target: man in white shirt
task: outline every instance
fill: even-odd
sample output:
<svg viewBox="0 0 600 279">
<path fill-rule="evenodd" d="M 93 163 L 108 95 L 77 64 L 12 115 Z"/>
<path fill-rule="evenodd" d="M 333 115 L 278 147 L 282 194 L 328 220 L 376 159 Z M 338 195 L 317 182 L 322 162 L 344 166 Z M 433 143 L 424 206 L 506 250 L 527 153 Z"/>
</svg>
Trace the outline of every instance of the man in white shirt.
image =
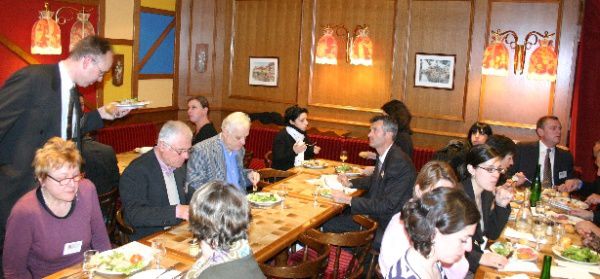
<svg viewBox="0 0 600 279">
<path fill-rule="evenodd" d="M 581 180 L 574 178 L 573 165 L 573 158 L 570 152 L 564 150 L 556 146 L 560 143 L 562 126 L 559 120 L 556 116 L 543 116 L 537 121 L 536 130 L 539 140 L 534 142 L 525 142 L 517 144 L 517 153 L 515 162 L 512 173 L 520 171 L 530 180 L 533 181 L 536 175 L 535 171 L 537 164 L 541 166 L 540 171 L 542 186 L 547 188 L 554 187 L 561 191 L 573 191 L 581 187 Z"/>
<path fill-rule="evenodd" d="M 341 192 L 334 190 L 333 197 L 336 202 L 345 203 L 351 206 L 340 215 L 323 224 L 323 230 L 331 232 L 338 232 L 355 231 L 360 229 L 359 225 L 353 222 L 352 214 L 368 215 L 379 223 L 373 246 L 378 251 L 383 233 L 392 216 L 400 211 L 405 202 L 412 197 L 416 175 L 416 171 L 411 159 L 404 153 L 400 147 L 393 144 L 397 129 L 397 125 L 391 117 L 382 115 L 372 118 L 369 136 L 369 145 L 377 151 L 376 166 L 373 173 L 369 176 L 350 180 L 343 174 L 338 177 L 339 181 L 346 187 L 366 190 L 363 196 L 357 197 L 348 196 Z"/>
<path fill-rule="evenodd" d="M 120 179 L 119 188 L 125 221 L 136 230 L 131 239 L 136 240 L 179 223 L 188 219 L 189 210 L 188 206 L 192 193 L 185 193 L 185 162 L 188 158 L 191 150 L 192 131 L 185 123 L 178 121 L 169 121 L 164 124 L 159 133 L 157 144 L 154 148 L 136 159 L 125 169 Z"/>
</svg>

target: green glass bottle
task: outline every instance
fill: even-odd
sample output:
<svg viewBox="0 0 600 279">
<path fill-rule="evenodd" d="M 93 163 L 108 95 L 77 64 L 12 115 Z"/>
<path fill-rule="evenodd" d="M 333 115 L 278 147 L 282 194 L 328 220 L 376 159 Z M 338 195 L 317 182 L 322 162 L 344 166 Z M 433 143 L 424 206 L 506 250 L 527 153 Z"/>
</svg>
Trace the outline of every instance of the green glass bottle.
<svg viewBox="0 0 600 279">
<path fill-rule="evenodd" d="M 540 173 L 541 165 L 538 164 L 536 168 L 536 175 L 533 184 L 531 185 L 530 204 L 531 207 L 535 207 L 537 202 L 541 199 L 541 180 Z"/>
<path fill-rule="evenodd" d="M 540 277 L 540 279 L 550 279 L 551 277 L 551 269 L 552 257 L 548 255 L 545 255 L 543 261 L 543 265 Z"/>
</svg>

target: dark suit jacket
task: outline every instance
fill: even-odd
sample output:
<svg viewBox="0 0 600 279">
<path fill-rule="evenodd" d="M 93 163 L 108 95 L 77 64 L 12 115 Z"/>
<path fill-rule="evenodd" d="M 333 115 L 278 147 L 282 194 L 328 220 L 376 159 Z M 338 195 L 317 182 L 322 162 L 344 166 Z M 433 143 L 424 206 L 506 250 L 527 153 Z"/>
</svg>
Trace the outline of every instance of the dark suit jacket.
<svg viewBox="0 0 600 279">
<path fill-rule="evenodd" d="M 483 253 L 482 249 L 480 247 L 484 240 L 483 237 L 484 236 L 491 240 L 495 240 L 499 237 L 507 223 L 511 210 L 510 204 L 504 208 L 496 205 L 494 193 L 484 190 L 481 194 L 482 213 L 480 212 L 482 216 L 485 228 L 483 232 L 479 223 L 478 222 L 475 234 L 472 238 L 473 242 L 473 247 L 471 252 L 466 253 L 466 257 L 469 263 L 469 269 L 474 273 L 479 265 L 479 261 Z M 461 182 L 465 192 L 475 203 L 475 195 L 471 179 L 467 178 Z"/>
<path fill-rule="evenodd" d="M 363 214 L 368 215 L 374 219 L 379 223 L 376 238 L 380 240 L 384 231 L 393 215 L 401 211 L 403 206 L 412 196 L 416 175 L 416 170 L 410 158 L 403 152 L 401 148 L 393 144 L 387 154 L 380 170 L 376 168 L 371 176 L 356 179 L 352 180 L 353 188 L 368 190 L 362 197 L 353 197 L 351 201 L 351 214 Z M 378 156 L 375 160 L 380 160 Z"/>
<path fill-rule="evenodd" d="M 523 172 L 528 179 L 532 181 L 534 180 L 536 175 L 535 171 L 539 161 L 539 141 L 534 142 L 525 142 L 517 144 L 517 152 L 514 164 L 509 173 Z M 568 179 L 574 178 L 573 171 L 573 158 L 570 152 L 564 150 L 557 147 L 555 149 L 555 153 L 553 169 L 553 179 L 554 185 L 559 185 L 564 183 Z M 564 177 L 560 178 L 560 173 L 566 174 Z"/>
<path fill-rule="evenodd" d="M 282 170 L 287 170 L 294 167 L 294 161 L 296 154 L 293 150 L 293 145 L 295 144 L 295 140 L 287 132 L 285 128 L 284 128 L 275 136 L 272 149 L 272 168 Z M 314 157 L 314 146 L 308 146 L 305 152 L 304 156 L 306 161 Z M 310 140 L 307 135 L 303 141 L 308 144 L 312 144 Z"/>
<path fill-rule="evenodd" d="M 164 227 L 178 224 L 182 221 L 175 217 L 176 206 L 169 204 L 165 181 L 157 158 L 154 151 L 151 150 L 137 158 L 125 169 L 120 179 L 119 188 L 125 221 L 136 230 L 131 240 L 136 240 L 153 233 L 164 229 Z M 176 169 L 174 173 L 181 204 L 189 204 L 189 196 L 184 192 L 185 178 L 185 166 Z"/>
<path fill-rule="evenodd" d="M 33 171 L 31 166 L 36 150 L 41 147 L 49 138 L 61 135 L 61 84 L 59 68 L 57 64 L 54 65 L 35 65 L 26 67 L 18 71 L 11 76 L 0 90 L 0 248 L 3 242 L 5 222 L 14 203 L 23 195 L 35 186 Z M 98 112 L 94 111 L 88 114 L 87 121 L 81 128 L 81 134 L 103 127 L 103 123 Z M 75 105 L 76 110 L 80 111 L 79 100 L 77 99 Z"/>
<path fill-rule="evenodd" d="M 96 187 L 99 196 L 112 190 L 113 189 L 118 187 L 120 174 L 114 149 L 110 146 L 95 141 L 88 137 L 82 140 L 82 156 L 84 160 L 83 170 L 85 173 L 86 177 L 92 181 Z"/>
</svg>

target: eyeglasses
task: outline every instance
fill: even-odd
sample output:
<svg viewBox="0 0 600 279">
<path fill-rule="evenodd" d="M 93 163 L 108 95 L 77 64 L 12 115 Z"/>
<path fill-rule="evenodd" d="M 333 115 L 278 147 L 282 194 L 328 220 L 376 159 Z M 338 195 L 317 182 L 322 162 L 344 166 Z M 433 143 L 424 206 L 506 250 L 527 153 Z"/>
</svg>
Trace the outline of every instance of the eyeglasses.
<svg viewBox="0 0 600 279">
<path fill-rule="evenodd" d="M 62 186 L 67 186 L 71 180 L 72 181 L 76 183 L 77 183 L 82 180 L 85 176 L 85 174 L 83 173 L 81 173 L 77 175 L 76 176 L 59 180 L 55 178 L 48 174 L 47 173 L 47 177 L 51 178 L 53 180 L 58 183 Z"/>
<path fill-rule="evenodd" d="M 190 154 L 192 152 L 192 148 L 183 148 L 177 149 L 173 147 L 167 143 L 163 141 L 161 142 L 168 147 L 173 151 L 175 152 L 180 156 L 184 153 Z"/>
<path fill-rule="evenodd" d="M 92 61 L 94 65 L 98 71 L 98 77 L 102 77 L 109 71 L 103 71 L 98 64 L 97 60 L 95 58 L 91 58 Z"/>
<path fill-rule="evenodd" d="M 497 168 L 493 167 L 477 166 L 477 167 L 486 171 L 491 174 L 494 172 L 498 172 L 500 174 L 504 174 L 506 170 L 503 168 L 499 167 Z"/>
</svg>

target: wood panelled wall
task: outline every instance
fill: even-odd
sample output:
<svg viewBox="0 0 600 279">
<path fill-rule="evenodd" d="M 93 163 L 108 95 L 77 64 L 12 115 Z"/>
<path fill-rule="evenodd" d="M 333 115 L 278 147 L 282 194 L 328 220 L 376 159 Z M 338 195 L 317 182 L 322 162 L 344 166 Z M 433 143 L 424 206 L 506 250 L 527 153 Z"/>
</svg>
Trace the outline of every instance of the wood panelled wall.
<svg viewBox="0 0 600 279">
<path fill-rule="evenodd" d="M 574 64 L 579 33 L 580 0 L 451 0 L 445 1 L 415 0 L 181 0 L 181 30 L 179 96 L 180 117 L 185 119 L 186 98 L 198 94 L 208 96 L 217 124 L 220 117 L 230 111 L 240 110 L 248 112 L 283 111 L 292 103 L 308 107 L 310 126 L 348 130 L 352 136 L 366 137 L 369 118 L 378 113 L 380 105 L 394 98 L 404 101 L 413 113 L 413 139 L 417 146 L 441 146 L 451 138 L 463 136 L 474 121 L 483 121 L 493 124 L 494 131 L 521 140 L 536 138 L 533 126 L 539 116 L 551 113 L 559 116 L 563 124 L 563 144 L 566 137 L 574 73 Z M 490 30 L 514 30 L 519 36 L 520 45 L 529 31 L 557 33 L 555 39 L 559 57 L 559 69 L 557 82 L 530 81 L 523 75 L 510 74 L 506 77 L 481 76 L 481 63 Z M 367 24 L 374 44 L 374 67 L 352 66 L 344 61 L 344 39 L 338 40 L 340 46 L 338 65 L 318 65 L 314 63 L 315 45 L 321 34 L 322 26 L 342 24 L 351 31 L 359 24 Z M 456 56 L 454 87 L 450 90 L 414 87 L 415 53 L 449 54 Z M 249 86 L 248 81 L 248 63 L 251 56 L 279 57 L 279 83 L 277 87 Z M 208 44 L 209 53 L 207 72 L 194 71 L 194 53 L 198 44 Z"/>
</svg>

